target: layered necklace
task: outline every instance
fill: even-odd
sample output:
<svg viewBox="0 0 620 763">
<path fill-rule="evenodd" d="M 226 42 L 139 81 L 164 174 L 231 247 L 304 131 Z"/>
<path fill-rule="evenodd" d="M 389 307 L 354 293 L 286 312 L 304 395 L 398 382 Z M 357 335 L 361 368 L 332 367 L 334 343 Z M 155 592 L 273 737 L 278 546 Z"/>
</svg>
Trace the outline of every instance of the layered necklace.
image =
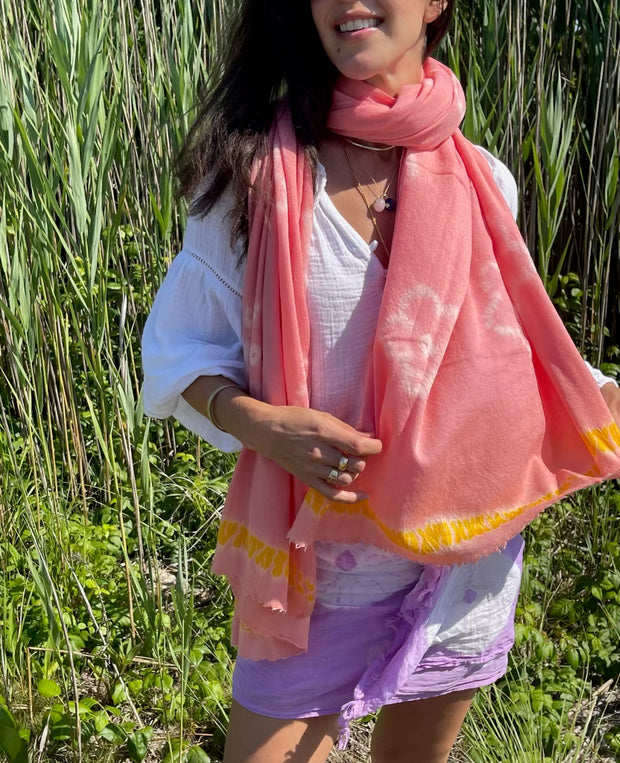
<svg viewBox="0 0 620 763">
<path fill-rule="evenodd" d="M 389 250 L 376 220 L 375 213 L 379 213 L 385 210 L 392 211 L 396 210 L 396 203 L 395 199 L 387 195 L 390 186 L 399 168 L 398 163 L 391 178 L 387 180 L 382 193 L 378 196 L 375 196 L 374 202 L 370 202 L 359 179 L 351 156 L 344 139 L 342 139 L 342 146 L 356 186 L 356 189 L 361 197 L 367 209 L 369 216 L 378 238 L 381 243 L 386 254 L 389 256 Z M 358 144 L 346 138 L 349 143 L 374 150 L 389 150 L 396 147 L 392 146 L 385 148 L 377 148 Z M 367 173 L 373 182 L 375 186 L 378 185 L 367 170 Z"/>
<path fill-rule="evenodd" d="M 347 148 L 346 142 L 357 147 L 372 151 L 381 152 L 393 150 L 397 147 L 393 145 L 383 146 L 374 146 L 354 141 L 350 138 L 342 137 L 342 143 L 343 149 L 354 178 L 357 188 L 365 202 L 367 207 L 369 207 L 362 189 L 362 185 L 359 180 L 350 154 Z M 391 177 L 387 180 L 382 192 L 377 196 L 371 206 L 376 213 L 380 213 L 384 211 L 395 211 L 396 207 L 396 200 L 394 194 L 389 195 L 389 189 L 398 171 L 398 165 L 394 171 Z M 366 172 L 370 178 L 374 186 L 379 185 L 370 172 L 365 168 Z"/>
</svg>

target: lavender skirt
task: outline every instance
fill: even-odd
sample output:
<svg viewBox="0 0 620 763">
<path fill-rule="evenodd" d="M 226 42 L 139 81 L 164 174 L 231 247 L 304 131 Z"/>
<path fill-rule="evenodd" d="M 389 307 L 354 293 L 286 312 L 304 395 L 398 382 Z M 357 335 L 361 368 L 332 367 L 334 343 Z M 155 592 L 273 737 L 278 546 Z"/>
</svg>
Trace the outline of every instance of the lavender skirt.
<svg viewBox="0 0 620 763">
<path fill-rule="evenodd" d="M 506 672 L 508 653 L 514 641 L 514 613 L 521 580 L 523 541 L 519 534 L 501 550 L 474 563 L 457 566 L 418 565 L 408 562 L 413 580 L 407 587 L 379 600 L 345 605 L 333 595 L 335 581 L 343 578 L 331 570 L 317 568 L 317 603 L 311 619 L 308 653 L 276 661 L 237 659 L 233 679 L 233 697 L 246 709 L 270 717 L 289 719 L 338 713 L 341 730 L 340 747 L 347 746 L 349 721 L 376 711 L 384 705 L 427 698 L 493 683 Z M 348 569 L 346 583 L 353 581 L 359 590 L 367 590 L 363 571 Z M 375 578 L 382 576 L 377 568 Z"/>
</svg>

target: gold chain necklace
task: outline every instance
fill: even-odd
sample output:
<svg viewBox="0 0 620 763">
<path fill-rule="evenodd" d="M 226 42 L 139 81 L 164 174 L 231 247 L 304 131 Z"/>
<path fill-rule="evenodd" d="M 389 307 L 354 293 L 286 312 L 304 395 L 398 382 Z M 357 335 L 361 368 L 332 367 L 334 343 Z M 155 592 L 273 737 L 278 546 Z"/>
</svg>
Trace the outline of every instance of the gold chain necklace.
<svg viewBox="0 0 620 763">
<path fill-rule="evenodd" d="M 382 191 L 378 196 L 373 193 L 376 196 L 372 206 L 376 213 L 380 213 L 386 210 L 391 212 L 396 210 L 396 199 L 392 196 L 388 196 L 389 189 L 399 169 L 399 165 L 397 165 L 394 170 L 391 176 L 387 181 Z M 353 161 L 348 151 L 345 143 L 343 142 L 343 147 L 346 156 L 355 178 L 358 183 L 357 176 L 353 167 Z M 364 169 L 375 186 L 379 185 L 370 172 L 365 167 Z"/>
<path fill-rule="evenodd" d="M 349 143 L 357 147 L 368 150 L 379 152 L 390 151 L 397 147 L 395 145 L 377 146 L 373 146 L 355 141 L 345 136 L 340 136 Z"/>
<path fill-rule="evenodd" d="M 390 251 L 387 246 L 379 228 L 372 208 L 367 199 L 362 186 L 358 178 L 350 156 L 345 143 L 343 142 L 343 149 L 354 179 L 356 185 L 356 189 L 360 195 L 366 207 L 374 228 L 387 256 L 389 257 Z"/>
</svg>

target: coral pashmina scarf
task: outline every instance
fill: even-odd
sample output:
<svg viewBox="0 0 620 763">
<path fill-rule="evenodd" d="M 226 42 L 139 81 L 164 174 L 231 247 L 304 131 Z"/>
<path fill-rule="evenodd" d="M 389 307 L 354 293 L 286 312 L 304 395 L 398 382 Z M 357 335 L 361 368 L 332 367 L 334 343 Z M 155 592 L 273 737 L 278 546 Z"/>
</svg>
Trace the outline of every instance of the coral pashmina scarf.
<svg viewBox="0 0 620 763">
<path fill-rule="evenodd" d="M 404 147 L 394 234 L 386 283 L 357 421 L 348 422 L 381 438 L 384 452 L 371 458 L 357 483 L 370 497 L 354 505 L 331 502 L 253 451 L 241 451 L 223 514 L 213 569 L 228 576 L 237 599 L 233 635 L 244 657 L 276 659 L 307 650 L 308 625 L 314 602 L 315 565 L 312 545 L 315 540 L 363 541 L 426 564 L 468 563 L 497 550 L 549 505 L 568 493 L 620 473 L 620 434 L 591 376 L 551 304 L 485 158 L 459 132 L 465 97 L 452 71 L 429 58 L 421 84 L 405 86 L 396 99 L 362 82 L 340 80 L 335 91 L 328 126 L 336 133 Z M 272 129 L 270 154 L 257 164 L 255 189 L 250 202 L 250 237 L 244 290 L 244 349 L 251 394 L 274 405 L 309 406 L 309 350 L 311 331 L 305 299 L 308 251 L 313 220 L 314 189 L 310 169 L 297 145 L 290 118 L 283 114 Z"/>
</svg>

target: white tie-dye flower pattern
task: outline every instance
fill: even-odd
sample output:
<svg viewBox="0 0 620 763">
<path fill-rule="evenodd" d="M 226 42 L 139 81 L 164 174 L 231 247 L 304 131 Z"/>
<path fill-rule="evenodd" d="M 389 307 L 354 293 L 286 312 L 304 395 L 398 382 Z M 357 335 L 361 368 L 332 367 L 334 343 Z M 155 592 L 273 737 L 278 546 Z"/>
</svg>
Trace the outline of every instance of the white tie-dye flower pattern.
<svg viewBox="0 0 620 763">
<path fill-rule="evenodd" d="M 443 302 L 437 292 L 430 285 L 418 284 L 400 295 L 399 303 L 385 320 L 383 335 L 385 350 L 399 371 L 397 382 L 403 394 L 410 400 L 427 397 L 431 389 L 459 312 L 458 305 Z"/>
<path fill-rule="evenodd" d="M 483 320 L 486 328 L 500 335 L 514 339 L 521 345 L 528 346 L 504 287 L 499 268 L 496 262 L 488 262 L 481 266 L 479 273 L 479 282 L 482 290 L 488 299 L 483 309 Z"/>
</svg>

